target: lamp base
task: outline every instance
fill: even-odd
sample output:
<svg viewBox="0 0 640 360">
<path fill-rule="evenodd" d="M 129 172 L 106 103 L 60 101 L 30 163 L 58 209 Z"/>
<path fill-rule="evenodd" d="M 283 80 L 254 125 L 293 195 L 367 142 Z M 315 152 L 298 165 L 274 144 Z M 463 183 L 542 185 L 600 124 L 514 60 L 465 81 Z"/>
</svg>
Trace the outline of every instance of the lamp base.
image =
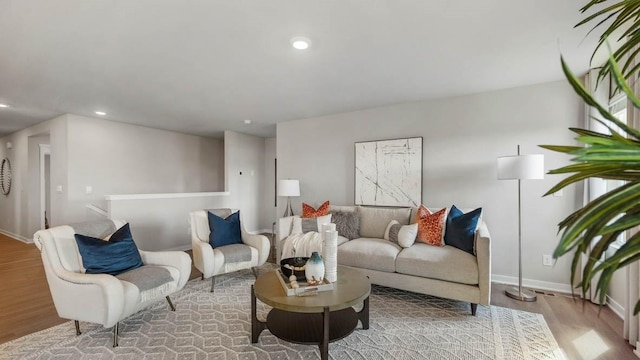
<svg viewBox="0 0 640 360">
<path fill-rule="evenodd" d="M 293 210 L 291 206 L 291 204 L 290 197 L 287 197 L 287 205 L 285 209 L 285 211 L 283 217 L 287 217 L 292 216 L 294 215 Z"/>
<path fill-rule="evenodd" d="M 533 302 L 537 300 L 537 295 L 534 293 L 530 291 L 522 289 L 522 290 L 516 287 L 511 287 L 507 289 L 506 288 L 505 293 L 507 296 L 516 300 L 528 302 Z"/>
</svg>

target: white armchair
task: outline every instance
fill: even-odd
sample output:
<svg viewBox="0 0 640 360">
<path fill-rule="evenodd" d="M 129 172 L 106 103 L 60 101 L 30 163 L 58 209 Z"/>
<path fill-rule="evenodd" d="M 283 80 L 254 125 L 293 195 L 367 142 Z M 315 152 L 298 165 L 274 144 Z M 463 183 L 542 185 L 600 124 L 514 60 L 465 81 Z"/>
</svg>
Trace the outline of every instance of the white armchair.
<svg viewBox="0 0 640 360">
<path fill-rule="evenodd" d="M 210 245 L 209 240 L 210 230 L 207 211 L 210 211 L 216 215 L 225 218 L 237 210 L 227 209 L 214 209 L 210 210 L 201 210 L 190 212 L 189 219 L 191 233 L 193 257 L 194 264 L 197 269 L 202 272 L 202 279 L 212 277 L 211 292 L 214 292 L 215 278 L 216 275 L 224 274 L 240 270 L 251 268 L 257 278 L 255 267 L 263 265 L 266 261 L 269 255 L 270 249 L 270 243 L 266 236 L 260 235 L 256 235 L 248 233 L 240 221 L 242 243 L 251 251 L 250 260 L 233 262 L 227 261 L 222 248 L 214 248 Z"/>
<path fill-rule="evenodd" d="M 144 276 L 154 276 L 160 266 L 168 271 L 172 280 L 164 282 L 161 286 L 148 289 L 140 289 L 133 278 L 122 280 L 115 276 L 106 274 L 85 274 L 82 259 L 74 236 L 75 232 L 74 228 L 65 225 L 39 231 L 34 234 L 34 242 L 40 250 L 49 287 L 58 315 L 62 318 L 75 320 L 76 334 L 80 334 L 79 321 L 101 324 L 106 328 L 113 327 L 113 346 L 118 346 L 118 322 L 161 299 L 166 298 L 172 310 L 176 310 L 168 296 L 183 288 L 188 280 L 191 269 L 191 259 L 185 252 L 177 251 L 150 252 L 139 250 L 144 265 L 158 265 L 159 267 L 145 267 Z M 113 220 L 116 229 L 124 225 L 125 221 Z M 167 271 L 159 270 L 166 276 Z"/>
</svg>

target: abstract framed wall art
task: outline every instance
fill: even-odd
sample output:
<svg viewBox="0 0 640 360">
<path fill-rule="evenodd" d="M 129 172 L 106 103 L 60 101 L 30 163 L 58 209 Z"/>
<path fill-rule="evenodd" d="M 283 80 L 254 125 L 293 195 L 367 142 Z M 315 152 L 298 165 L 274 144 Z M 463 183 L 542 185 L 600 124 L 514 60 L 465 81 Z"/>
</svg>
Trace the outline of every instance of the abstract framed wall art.
<svg viewBox="0 0 640 360">
<path fill-rule="evenodd" d="M 422 137 L 409 138 L 362 142 L 355 143 L 355 205 L 396 206 L 419 206 L 422 201 Z"/>
</svg>

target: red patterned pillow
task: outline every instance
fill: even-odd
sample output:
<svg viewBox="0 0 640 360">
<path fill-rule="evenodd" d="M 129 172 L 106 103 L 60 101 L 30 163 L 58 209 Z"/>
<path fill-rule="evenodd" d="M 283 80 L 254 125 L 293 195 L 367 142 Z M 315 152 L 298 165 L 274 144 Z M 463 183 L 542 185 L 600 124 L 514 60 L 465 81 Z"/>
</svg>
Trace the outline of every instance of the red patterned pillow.
<svg viewBox="0 0 640 360">
<path fill-rule="evenodd" d="M 446 213 L 446 207 L 434 213 L 422 205 L 420 205 L 416 214 L 415 222 L 418 224 L 418 232 L 416 240 L 434 246 L 443 246 L 443 240 L 442 242 L 445 217 Z"/>
<path fill-rule="evenodd" d="M 317 210 L 313 207 L 305 203 L 302 204 L 302 218 L 316 218 L 316 217 L 328 215 L 329 213 L 330 202 L 326 200 L 323 204 L 319 206 Z"/>
</svg>

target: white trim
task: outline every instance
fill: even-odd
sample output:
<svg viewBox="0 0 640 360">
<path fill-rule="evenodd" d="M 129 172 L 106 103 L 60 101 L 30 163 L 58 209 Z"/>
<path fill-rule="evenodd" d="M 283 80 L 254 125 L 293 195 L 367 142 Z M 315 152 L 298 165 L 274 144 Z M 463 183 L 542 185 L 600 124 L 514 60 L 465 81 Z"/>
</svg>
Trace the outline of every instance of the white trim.
<svg viewBox="0 0 640 360">
<path fill-rule="evenodd" d="M 625 311 L 624 307 L 621 305 L 608 295 L 606 297 L 607 304 L 612 311 L 619 317 L 624 320 L 624 315 Z"/>
<path fill-rule="evenodd" d="M 569 284 L 549 282 L 530 279 L 523 279 L 523 286 L 529 288 L 552 291 L 563 293 L 571 293 L 571 287 Z M 518 285 L 518 278 L 516 277 L 507 276 L 492 274 L 491 277 L 491 281 L 498 283 L 512 285 Z"/>
<path fill-rule="evenodd" d="M 109 214 L 104 210 L 94 205 L 90 204 L 89 204 L 85 206 L 85 208 L 91 211 L 100 216 L 102 216 L 106 218 L 109 218 Z"/>
<path fill-rule="evenodd" d="M 15 234 L 12 233 L 2 229 L 0 229 L 0 234 L 2 234 L 9 237 L 27 244 L 33 244 L 33 239 L 31 239 Z"/>
<path fill-rule="evenodd" d="M 199 192 L 195 193 L 169 193 L 147 194 L 134 194 L 112 195 L 105 195 L 106 200 L 116 201 L 117 200 L 137 200 L 160 199 L 183 198 L 202 197 L 206 197 L 229 196 L 231 192 Z"/>
</svg>

